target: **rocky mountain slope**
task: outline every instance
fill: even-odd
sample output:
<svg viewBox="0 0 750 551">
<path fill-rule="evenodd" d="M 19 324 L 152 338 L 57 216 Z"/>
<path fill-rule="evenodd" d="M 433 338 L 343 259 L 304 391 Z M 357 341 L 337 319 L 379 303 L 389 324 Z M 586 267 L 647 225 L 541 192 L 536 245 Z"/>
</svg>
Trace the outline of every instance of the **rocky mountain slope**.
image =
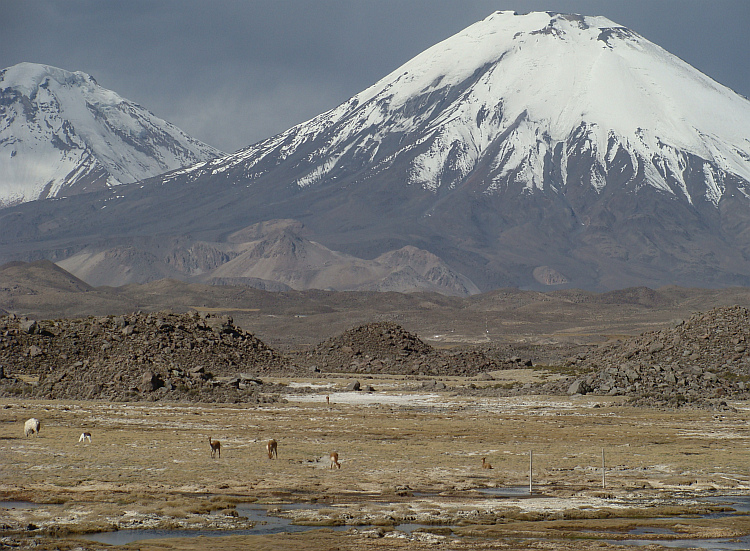
<svg viewBox="0 0 750 551">
<path fill-rule="evenodd" d="M 132 251 L 122 268 L 142 262 L 141 236 L 225 243 L 228 235 L 253 223 L 294 219 L 305 226 L 305 238 L 328 249 L 367 260 L 411 246 L 428 252 L 483 291 L 508 286 L 542 289 L 569 287 L 602 290 L 645 285 L 721 286 L 750 284 L 750 102 L 632 31 L 604 18 L 539 12 L 522 15 L 500 11 L 432 47 L 339 106 L 289 130 L 230 155 L 177 170 L 149 182 L 64 201 L 21 206 L 0 215 L 0 255 L 3 260 L 48 258 L 59 262 L 83 250 L 95 255 L 119 246 Z"/>
<path fill-rule="evenodd" d="M 282 389 L 266 383 L 260 378 L 270 375 L 324 377 L 328 374 L 391 374 L 410 377 L 424 388 L 439 390 L 447 387 L 434 377 L 461 376 L 484 382 L 478 386 L 472 383 L 452 390 L 481 395 L 576 394 L 627 396 L 640 405 L 668 407 L 726 407 L 726 399 L 744 399 L 750 394 L 749 357 L 747 349 L 749 310 L 735 305 L 697 314 L 673 327 L 647 333 L 575 355 L 562 364 L 541 365 L 543 372 L 579 373 L 533 384 L 513 385 L 494 383 L 493 371 L 535 367 L 532 361 L 518 356 L 504 356 L 505 348 L 480 345 L 438 350 L 393 322 L 370 323 L 352 328 L 323 342 L 310 351 L 283 357 L 246 331 L 235 327 L 231 318 L 164 312 L 80 319 L 37 321 L 11 315 L 0 318 L 0 396 L 20 395 L 62 399 L 102 399 L 118 401 L 190 401 L 257 402 L 273 400 Z M 350 390 L 368 390 L 356 384 Z"/>
<path fill-rule="evenodd" d="M 168 171 L 217 157 L 223 153 L 192 138 L 174 126 L 137 105 L 98 85 L 94 78 L 82 72 L 71 72 L 46 65 L 22 63 L 0 71 L 0 207 L 38 199 L 67 196 L 146 179 Z"/>
<path fill-rule="evenodd" d="M 50 398 L 68 399 L 225 401 L 262 401 L 259 391 L 270 392 L 259 377 L 271 374 L 310 374 L 321 372 L 388 373 L 414 375 L 475 375 L 485 371 L 517 366 L 518 360 L 509 359 L 504 362 L 478 350 L 438 351 L 394 323 L 377 323 L 355 328 L 321 344 L 311 353 L 299 356 L 301 368 L 290 358 L 283 357 L 251 334 L 235 326 L 231 317 L 214 317 L 209 314 L 180 314 L 158 312 L 149 314 L 137 313 L 127 315 L 38 321 L 11 315 L 0 318 L 0 395 L 22 394 Z M 28 377 L 38 377 L 38 383 L 30 385 Z"/>
</svg>

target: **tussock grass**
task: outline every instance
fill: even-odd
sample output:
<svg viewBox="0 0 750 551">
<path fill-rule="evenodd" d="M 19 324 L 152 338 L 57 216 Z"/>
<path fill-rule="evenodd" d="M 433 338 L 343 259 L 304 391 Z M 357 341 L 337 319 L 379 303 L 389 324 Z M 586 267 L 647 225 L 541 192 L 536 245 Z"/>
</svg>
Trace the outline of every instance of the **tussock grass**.
<svg viewBox="0 0 750 551">
<path fill-rule="evenodd" d="M 493 539 L 536 537 L 571 540 L 571 546 L 640 526 L 668 527 L 681 534 L 750 533 L 748 515 L 707 521 L 698 516 L 721 507 L 685 501 L 685 497 L 750 491 L 747 467 L 750 462 L 750 405 L 739 403 L 733 412 L 641 410 L 596 397 L 543 397 L 479 398 L 452 396 L 449 390 L 425 405 L 366 405 L 354 403 L 296 402 L 260 405 L 60 403 L 9 398 L 0 401 L 0 448 L 4 461 L 0 498 L 26 500 L 46 504 L 34 509 L 12 511 L 3 521 L 11 533 L 26 534 L 22 527 L 32 523 L 50 537 L 129 527 L 239 526 L 244 520 L 231 515 L 237 503 L 268 503 L 270 508 L 291 502 L 325 504 L 322 508 L 284 511 L 295 523 L 316 526 L 380 526 L 386 534 L 401 522 L 438 527 L 430 536 L 444 537 L 453 526 L 457 534 L 479 537 L 478 549 Z M 534 450 L 534 497 L 497 498 L 481 494 L 480 489 L 528 484 L 529 450 Z M 333 547 L 357 549 L 341 542 L 381 541 L 344 533 L 333 536 L 317 532 L 311 536 L 321 547 L 301 546 L 295 551 Z M 22 420 L 37 415 L 43 422 L 40 438 L 23 439 Z M 268 460 L 264 444 L 272 437 L 279 442 L 279 459 Z M 207 435 L 222 442 L 222 458 L 211 459 Z M 327 469 L 327 456 L 337 450 L 342 469 Z M 607 487 L 601 488 L 601 449 L 606 451 Z M 93 433 L 92 444 L 77 444 L 83 426 Z M 197 549 L 194 542 L 164 545 L 163 549 Z M 496 467 L 492 470 L 481 469 L 482 456 Z M 222 548 L 231 549 L 235 541 L 222 537 Z M 246 538 L 244 548 L 262 539 Z M 158 549 L 155 541 L 140 549 Z M 401 539 L 382 537 L 395 545 Z M 284 535 L 282 541 L 298 541 Z"/>
</svg>

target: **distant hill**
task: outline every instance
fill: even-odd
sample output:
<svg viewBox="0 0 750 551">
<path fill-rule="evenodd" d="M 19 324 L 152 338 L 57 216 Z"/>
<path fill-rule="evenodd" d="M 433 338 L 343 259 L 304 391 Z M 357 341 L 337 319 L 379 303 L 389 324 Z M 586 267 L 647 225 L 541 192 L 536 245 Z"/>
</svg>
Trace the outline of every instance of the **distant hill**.
<svg viewBox="0 0 750 551">
<path fill-rule="evenodd" d="M 331 250 L 302 236 L 303 226 L 293 221 L 277 220 L 251 226 L 232 234 L 225 243 L 217 242 L 189 241 L 185 239 L 142 239 L 136 244 L 104 249 L 89 247 L 59 262 L 60 266 L 94 285 L 119 285 L 148 282 L 164 278 L 170 278 L 214 284 L 237 284 L 269 290 L 306 289 L 328 289 L 344 291 L 391 291 L 402 292 L 431 291 L 451 295 L 464 296 L 477 293 L 478 289 L 468 278 L 452 270 L 432 253 L 409 246 L 366 260 Z"/>
</svg>

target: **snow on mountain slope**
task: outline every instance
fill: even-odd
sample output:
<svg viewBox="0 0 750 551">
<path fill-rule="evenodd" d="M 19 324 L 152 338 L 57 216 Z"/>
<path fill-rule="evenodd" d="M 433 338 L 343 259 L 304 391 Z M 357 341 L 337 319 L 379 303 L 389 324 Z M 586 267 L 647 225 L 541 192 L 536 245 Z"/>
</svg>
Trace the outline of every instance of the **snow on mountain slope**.
<svg viewBox="0 0 750 551">
<path fill-rule="evenodd" d="M 219 156 L 221 152 L 188 136 L 170 123 L 158 118 L 143 108 L 98 85 L 92 77 L 82 72 L 71 72 L 45 65 L 22 63 L 0 71 L 0 206 L 49 197 L 53 197 L 141 180 L 181 167 Z"/>
<path fill-rule="evenodd" d="M 607 184 L 612 171 L 629 174 L 636 187 L 646 184 L 693 202 L 697 193 L 716 206 L 722 195 L 727 174 L 750 182 L 750 102 L 639 35 L 602 17 L 537 13 L 518 15 L 511 12 L 497 12 L 420 54 L 366 90 L 331 111 L 237 153 L 185 172 L 217 175 L 238 166 L 251 181 L 280 166 L 292 164 L 287 182 L 303 188 L 362 169 L 369 177 L 407 161 L 406 183 L 434 192 L 443 187 L 454 188 L 482 166 L 482 192 L 491 193 L 518 187 L 525 192 L 585 183 L 599 193 Z M 586 174 L 569 176 L 568 163 L 572 157 L 592 157 Z M 699 192 L 690 188 L 686 177 L 700 171 L 704 186 Z"/>
<path fill-rule="evenodd" d="M 132 265 L 134 274 L 162 273 L 146 267 L 169 256 L 168 267 L 185 266 L 187 273 L 229 281 L 273 279 L 290 287 L 354 288 L 361 283 L 377 289 L 431 288 L 459 294 L 510 286 L 537 288 L 568 286 L 600 290 L 646 285 L 724 286 L 750 284 L 750 102 L 638 35 L 604 18 L 546 13 L 515 14 L 499 12 L 432 47 L 338 107 L 236 153 L 175 170 L 144 183 L 57 201 L 20 205 L 0 214 L 0 256 L 9 260 L 45 258 L 61 261 L 65 255 L 110 253 L 80 260 L 105 275 L 113 266 Z M 263 238 L 254 252 L 224 249 L 233 231 L 273 220 L 296 220 L 305 227 L 304 240 Z M 177 236 L 186 243 L 179 252 L 165 253 L 164 236 Z M 188 245 L 197 239 L 211 244 L 212 253 Z M 140 236 L 154 236 L 152 247 L 140 247 Z M 156 258 L 121 251 L 131 246 Z"/>
</svg>

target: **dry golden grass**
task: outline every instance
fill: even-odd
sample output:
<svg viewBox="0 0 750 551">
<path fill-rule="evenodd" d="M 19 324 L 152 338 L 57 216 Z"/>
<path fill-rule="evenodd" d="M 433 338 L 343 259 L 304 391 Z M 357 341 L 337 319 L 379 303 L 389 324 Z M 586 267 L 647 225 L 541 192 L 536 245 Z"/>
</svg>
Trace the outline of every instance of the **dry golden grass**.
<svg viewBox="0 0 750 551">
<path fill-rule="evenodd" d="M 391 526 L 405 521 L 453 527 L 453 532 L 480 537 L 473 544 L 436 534 L 377 538 L 358 533 L 320 531 L 313 534 L 222 538 L 222 549 L 262 549 L 280 539 L 300 549 L 349 549 L 452 544 L 450 549 L 521 549 L 538 547 L 505 547 L 508 537 L 563 538 L 560 549 L 607 549 L 607 543 L 572 540 L 588 529 L 586 539 L 635 526 L 675 527 L 676 521 L 658 520 L 684 513 L 704 513 L 709 506 L 681 498 L 712 493 L 750 493 L 749 404 L 737 404 L 736 412 L 664 411 L 624 407 L 615 399 L 545 397 L 471 398 L 450 395 L 402 396 L 393 380 L 390 404 L 347 403 L 331 389 L 331 406 L 326 405 L 325 393 L 311 399 L 264 406 L 87 402 L 72 403 L 0 399 L 0 498 L 52 503 L 36 509 L 0 510 L 0 521 L 11 535 L 30 522 L 48 533 L 79 532 L 128 527 L 239 527 L 244 519 L 208 513 L 230 509 L 238 502 L 318 502 L 326 507 L 292 512 L 299 524 Z M 750 533 L 746 518 L 730 521 L 681 518 L 685 535 Z M 528 484 L 529 451 L 533 451 L 536 496 L 532 498 L 496 498 L 478 492 L 484 488 Z M 199 547 L 197 540 L 160 540 L 137 545 L 138 549 L 191 549 Z M 23 438 L 23 421 L 32 416 L 42 419 L 41 437 Z M 222 441 L 222 458 L 211 459 L 207 436 Z M 265 445 L 270 438 L 278 440 L 278 459 L 268 460 Z M 329 470 L 328 454 L 338 451 L 342 469 Z M 608 467 L 606 489 L 602 489 L 601 459 L 604 448 Z M 93 443 L 77 443 L 82 431 L 92 432 Z M 482 456 L 495 466 L 493 470 L 481 469 Z"/>
</svg>

